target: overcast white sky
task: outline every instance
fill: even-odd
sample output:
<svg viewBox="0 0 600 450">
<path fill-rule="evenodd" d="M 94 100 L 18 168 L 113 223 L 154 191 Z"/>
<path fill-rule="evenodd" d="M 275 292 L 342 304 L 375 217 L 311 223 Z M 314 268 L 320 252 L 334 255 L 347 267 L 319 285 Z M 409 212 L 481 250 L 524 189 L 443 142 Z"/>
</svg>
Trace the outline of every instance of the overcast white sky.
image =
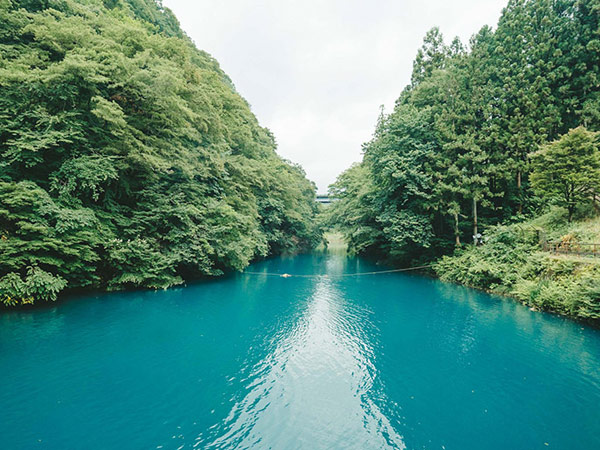
<svg viewBox="0 0 600 450">
<path fill-rule="evenodd" d="M 495 26 L 506 0 L 173 0 L 163 0 L 163 4 L 174 11 L 183 28 L 199 47 L 213 55 L 232 79 L 238 91 L 251 105 L 261 124 L 274 131 L 279 147 L 279 154 L 303 166 L 309 178 L 317 183 L 319 192 L 325 193 L 338 174 L 361 159 L 361 145 L 371 137 L 382 104 L 388 113 L 402 89 L 409 81 L 414 57 L 425 33 L 433 26 L 439 26 L 448 43 L 455 35 L 465 42 L 485 24 Z"/>
</svg>

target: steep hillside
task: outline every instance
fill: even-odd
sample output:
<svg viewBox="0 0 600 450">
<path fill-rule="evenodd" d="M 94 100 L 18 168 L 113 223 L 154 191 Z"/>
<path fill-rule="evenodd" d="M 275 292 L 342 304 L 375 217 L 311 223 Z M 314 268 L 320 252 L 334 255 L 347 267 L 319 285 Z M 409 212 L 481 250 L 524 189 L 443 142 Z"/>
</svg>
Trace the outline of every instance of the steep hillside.
<svg viewBox="0 0 600 450">
<path fill-rule="evenodd" d="M 343 174 L 332 187 L 331 195 L 339 197 L 331 211 L 336 223 L 344 232 L 351 248 L 359 252 L 392 259 L 401 264 L 433 258 L 473 241 L 473 237 L 487 228 L 523 215 L 530 216 L 543 213 L 561 191 L 532 176 L 534 155 L 544 146 L 559 139 L 597 141 L 593 133 L 600 131 L 600 6 L 599 0 L 509 0 L 496 27 L 486 26 L 474 34 L 466 46 L 456 38 L 447 43 L 439 29 L 434 28 L 427 33 L 414 61 L 411 82 L 400 94 L 391 113 L 381 115 L 371 141 L 364 144 L 364 161 Z M 590 176 L 566 202 L 567 209 L 574 209 L 577 195 L 591 199 L 600 192 L 599 182 L 592 182 L 598 171 L 598 156 L 582 154 L 594 145 L 589 141 L 581 152 L 573 147 L 562 152 L 563 166 L 554 169 Z M 550 182 L 554 174 L 544 174 Z M 568 132 L 579 129 L 572 137 Z"/>
<path fill-rule="evenodd" d="M 365 143 L 363 161 L 344 172 L 330 188 L 330 194 L 338 199 L 327 212 L 331 224 L 343 232 L 351 250 L 403 266 L 418 265 L 455 253 L 438 263 L 436 269 L 441 278 L 512 295 L 534 306 L 584 318 L 599 319 L 600 307 L 600 278 L 597 265 L 568 258 L 562 260 L 540 252 L 539 237 L 519 230 L 531 227 L 554 207 L 567 211 L 560 224 L 544 227 L 549 239 L 576 233 L 583 220 L 597 217 L 600 192 L 600 1 L 509 0 L 495 29 L 486 26 L 473 35 L 467 46 L 456 39 L 446 43 L 438 27 L 428 31 L 413 63 L 411 82 L 401 93 L 391 114 L 381 114 L 371 142 Z M 580 225 L 568 224 L 573 220 L 580 221 Z"/>
<path fill-rule="evenodd" d="M 8 306 L 55 298 L 63 289 L 144 287 L 165 288 L 190 279 L 245 267 L 253 258 L 311 248 L 320 238 L 312 222 L 316 210 L 314 185 L 306 179 L 301 168 L 277 156 L 275 138 L 262 127 L 213 58 L 193 46 L 170 11 L 151 0 L 56 0 L 34 1 L 0 0 L 0 263 L 0 301 Z"/>
</svg>

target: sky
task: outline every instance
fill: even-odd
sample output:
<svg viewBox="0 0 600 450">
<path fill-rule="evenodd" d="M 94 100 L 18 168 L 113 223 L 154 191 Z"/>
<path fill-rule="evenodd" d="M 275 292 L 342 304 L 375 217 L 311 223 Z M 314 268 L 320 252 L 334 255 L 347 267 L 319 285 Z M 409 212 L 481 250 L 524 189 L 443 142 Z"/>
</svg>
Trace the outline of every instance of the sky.
<svg viewBox="0 0 600 450">
<path fill-rule="evenodd" d="M 316 183 L 319 193 L 326 193 L 329 186 L 341 172 L 362 159 L 362 144 L 370 140 L 382 105 L 387 113 L 392 110 L 395 100 L 410 79 L 413 60 L 426 32 L 437 25 L 449 43 L 455 35 L 465 42 L 484 25 L 495 26 L 507 0 L 219 0 L 163 0 L 163 4 L 175 13 L 185 31 L 199 47 L 214 56 L 233 81 L 237 90 L 250 104 L 260 123 L 274 132 L 278 145 L 278 153 L 285 158 L 302 165 L 310 179 Z"/>
</svg>

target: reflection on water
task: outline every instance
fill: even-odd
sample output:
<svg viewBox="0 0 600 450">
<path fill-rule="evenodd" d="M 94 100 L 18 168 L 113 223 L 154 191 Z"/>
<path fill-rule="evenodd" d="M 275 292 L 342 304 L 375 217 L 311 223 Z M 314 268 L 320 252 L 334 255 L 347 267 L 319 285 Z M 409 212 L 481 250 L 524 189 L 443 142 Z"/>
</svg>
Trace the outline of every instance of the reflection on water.
<svg viewBox="0 0 600 450">
<path fill-rule="evenodd" d="M 542 449 L 600 449 L 600 331 L 560 318 L 534 312 L 512 301 L 415 275 L 392 273 L 369 276 L 336 277 L 382 269 L 362 259 L 329 253 L 272 259 L 255 264 L 251 270 L 259 275 L 234 275 L 167 291 L 118 293 L 79 298 L 37 310 L 0 313 L 0 447 L 12 450 L 49 449 L 255 449 L 262 450 L 333 449 L 452 449 L 469 450 Z M 290 273 L 310 276 L 283 278 L 264 273 Z"/>
<path fill-rule="evenodd" d="M 372 393 L 377 370 L 372 360 L 372 349 L 367 338 L 373 331 L 362 329 L 369 326 L 360 310 L 347 305 L 335 282 L 327 277 L 316 278 L 314 290 L 303 315 L 279 336 L 280 340 L 270 354 L 256 365 L 245 382 L 248 393 L 236 403 L 223 422 L 215 425 L 214 433 L 219 437 L 208 443 L 198 438 L 196 448 L 229 448 L 248 449 L 252 448 L 371 449 L 386 448 L 405 449 L 402 437 L 394 430 L 389 421 L 372 399 L 375 395 L 379 402 L 385 402 L 385 392 Z M 332 271 L 336 260 L 330 260 L 328 268 Z"/>
</svg>

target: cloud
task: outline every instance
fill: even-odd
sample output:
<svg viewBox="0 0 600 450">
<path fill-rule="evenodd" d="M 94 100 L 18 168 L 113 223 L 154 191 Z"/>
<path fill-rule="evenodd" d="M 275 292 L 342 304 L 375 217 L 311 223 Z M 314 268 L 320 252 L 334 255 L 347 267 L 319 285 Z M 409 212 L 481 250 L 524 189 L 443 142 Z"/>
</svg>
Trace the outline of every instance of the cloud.
<svg viewBox="0 0 600 450">
<path fill-rule="evenodd" d="M 311 179 L 317 183 L 320 192 L 325 192 L 339 173 L 361 158 L 361 145 L 370 139 L 382 104 L 389 110 L 410 77 L 413 59 L 426 31 L 434 26 L 439 26 L 449 42 L 456 34 L 465 42 L 484 25 L 495 25 L 507 0 L 410 0 L 277 0 L 163 0 L 164 5 L 172 9 L 180 20 L 182 27 L 200 48 L 212 54 L 235 83 L 237 89 L 249 102 L 262 125 L 273 130 L 279 145 L 278 152 L 284 157 L 302 165 Z"/>
</svg>

